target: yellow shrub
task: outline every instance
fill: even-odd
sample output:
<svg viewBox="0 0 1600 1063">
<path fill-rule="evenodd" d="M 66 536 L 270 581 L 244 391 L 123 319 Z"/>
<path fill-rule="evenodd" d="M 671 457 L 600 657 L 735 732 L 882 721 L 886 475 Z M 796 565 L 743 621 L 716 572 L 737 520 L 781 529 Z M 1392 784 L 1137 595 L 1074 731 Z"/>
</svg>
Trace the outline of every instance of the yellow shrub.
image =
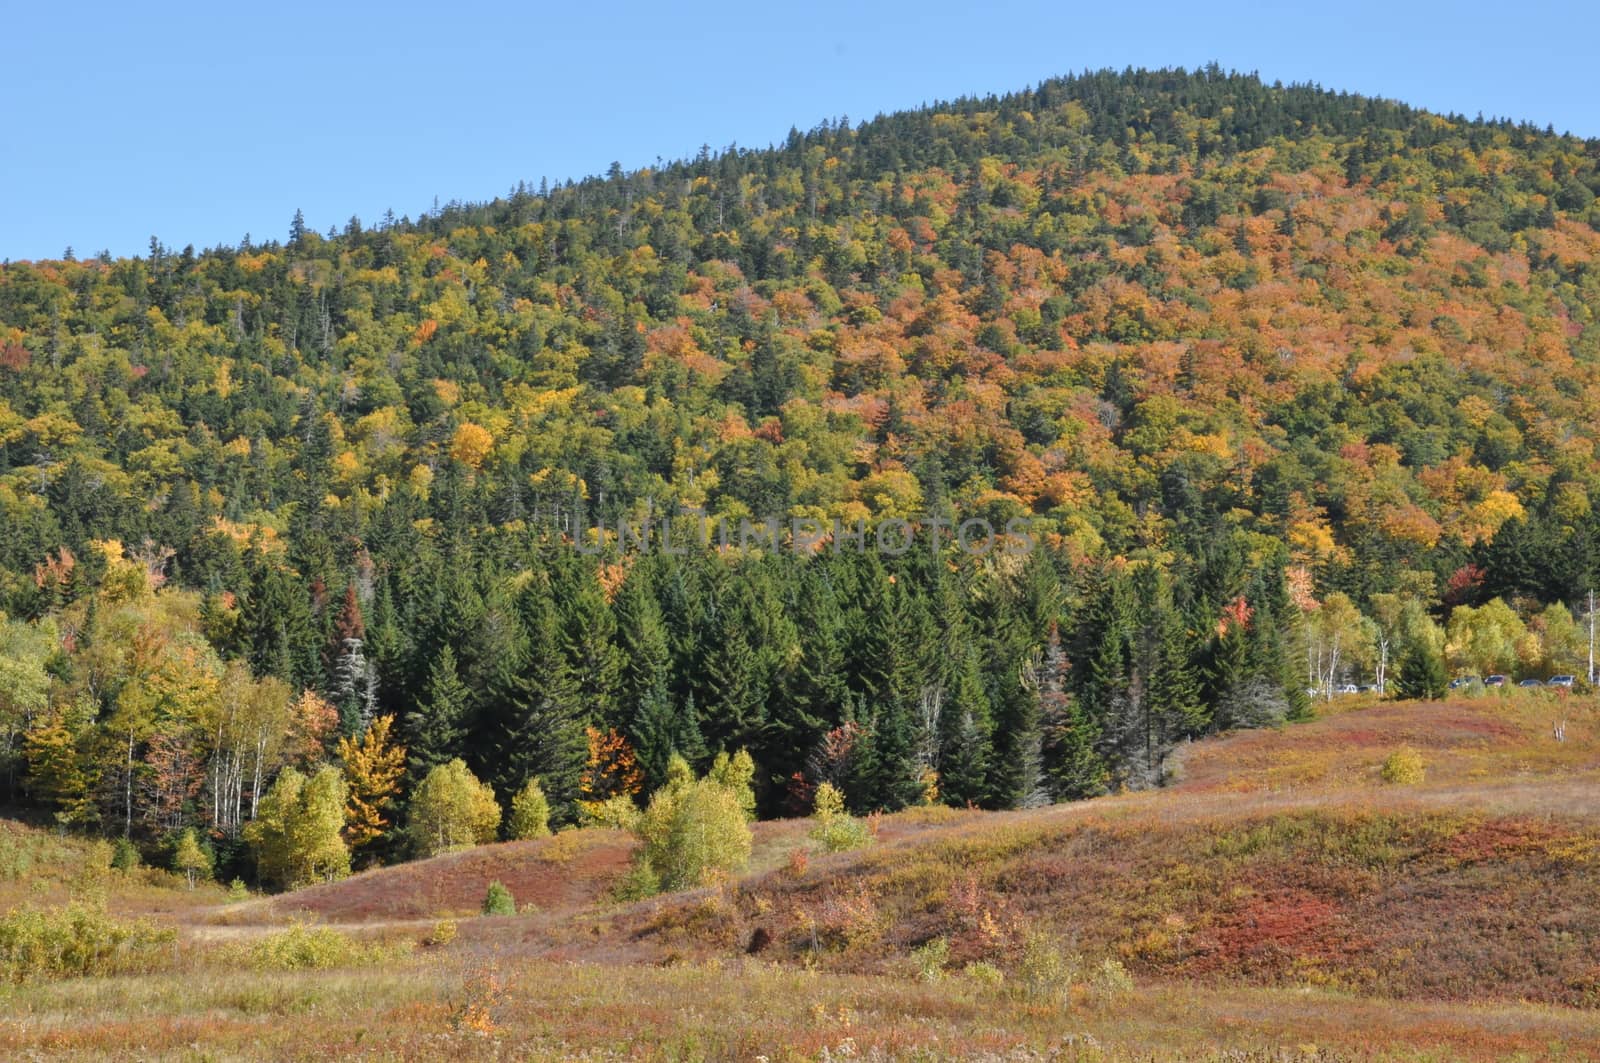
<svg viewBox="0 0 1600 1063">
<path fill-rule="evenodd" d="M 1424 762 L 1420 754 L 1407 747 L 1392 751 L 1385 760 L 1381 770 L 1381 776 L 1384 782 L 1395 785 L 1412 785 L 1422 782 L 1425 774 Z"/>
</svg>

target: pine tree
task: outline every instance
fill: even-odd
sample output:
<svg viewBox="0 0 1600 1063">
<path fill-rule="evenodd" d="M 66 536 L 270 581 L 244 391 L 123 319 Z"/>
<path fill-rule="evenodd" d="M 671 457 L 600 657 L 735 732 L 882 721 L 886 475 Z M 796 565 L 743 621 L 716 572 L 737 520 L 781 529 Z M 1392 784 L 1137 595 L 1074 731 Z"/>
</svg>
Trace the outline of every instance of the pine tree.
<svg viewBox="0 0 1600 1063">
<path fill-rule="evenodd" d="M 768 768 L 776 779 L 787 779 L 804 768 L 805 758 L 829 729 L 842 722 L 848 695 L 842 612 L 832 589 L 819 574 L 817 565 L 802 572 L 794 611 L 800 647 L 793 662 L 781 671 L 769 713 Z"/>
<path fill-rule="evenodd" d="M 248 635 L 252 668 L 258 675 L 273 674 L 298 688 L 320 688 L 321 665 L 316 632 L 308 597 L 284 571 L 264 563 L 257 571 L 252 592 L 243 603 L 241 622 Z"/>
<path fill-rule="evenodd" d="M 623 714 L 629 721 L 637 719 L 646 702 L 666 688 L 671 678 L 671 652 L 668 634 L 660 606 L 650 588 L 646 571 L 636 568 L 619 591 L 614 608 L 617 620 L 617 638 L 622 664 L 619 688 Z"/>
<path fill-rule="evenodd" d="M 571 565 L 558 584 L 561 604 L 563 642 L 569 668 L 584 708 L 586 722 L 614 725 L 618 722 L 617 696 L 622 670 L 622 657 L 616 645 L 616 619 L 592 570 Z"/>
<path fill-rule="evenodd" d="M 874 560 L 865 570 L 864 593 L 857 619 L 854 668 L 864 701 L 863 733 L 857 747 L 849 796 L 859 810 L 900 809 L 918 800 L 921 788 L 916 758 L 915 714 L 923 688 L 923 668 L 919 648 L 929 645 L 926 614 L 900 583 L 891 581 Z"/>
<path fill-rule="evenodd" d="M 664 781 L 667 766 L 674 753 L 683 754 L 677 747 L 679 716 L 671 702 L 666 683 L 662 682 L 652 691 L 644 696 L 627 731 L 627 736 L 635 749 L 648 786 L 653 788 Z"/>
<path fill-rule="evenodd" d="M 700 729 L 709 748 L 721 751 L 753 745 L 758 741 L 765 721 L 763 696 L 758 684 L 756 655 L 745 633 L 745 623 L 730 612 L 725 619 L 718 638 L 708 646 L 703 666 L 707 699 L 702 708 Z"/>
</svg>

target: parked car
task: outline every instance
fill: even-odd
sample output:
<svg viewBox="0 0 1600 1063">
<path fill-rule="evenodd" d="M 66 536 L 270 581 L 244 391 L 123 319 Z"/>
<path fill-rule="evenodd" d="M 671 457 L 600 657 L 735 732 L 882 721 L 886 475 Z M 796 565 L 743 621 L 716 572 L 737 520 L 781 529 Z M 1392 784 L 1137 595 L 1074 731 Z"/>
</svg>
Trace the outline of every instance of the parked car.
<svg viewBox="0 0 1600 1063">
<path fill-rule="evenodd" d="M 1336 687 L 1335 692 L 1342 695 L 1349 694 L 1355 694 L 1359 692 L 1359 688 L 1355 684 L 1345 683 Z"/>
<path fill-rule="evenodd" d="M 1479 682 L 1478 677 L 1472 676 L 1463 676 L 1452 680 L 1449 684 L 1449 689 L 1458 689 Z"/>
<path fill-rule="evenodd" d="M 1540 688 L 1545 685 L 1539 680 L 1532 678 L 1521 680 L 1518 686 L 1522 688 Z"/>
<path fill-rule="evenodd" d="M 1557 675 L 1549 678 L 1546 685 L 1554 687 L 1572 688 L 1575 684 L 1575 676 L 1571 675 Z"/>
<path fill-rule="evenodd" d="M 1490 687 L 1503 687 L 1507 681 L 1507 677 L 1500 674 L 1494 674 L 1487 677 L 1484 681 L 1485 686 Z"/>
</svg>

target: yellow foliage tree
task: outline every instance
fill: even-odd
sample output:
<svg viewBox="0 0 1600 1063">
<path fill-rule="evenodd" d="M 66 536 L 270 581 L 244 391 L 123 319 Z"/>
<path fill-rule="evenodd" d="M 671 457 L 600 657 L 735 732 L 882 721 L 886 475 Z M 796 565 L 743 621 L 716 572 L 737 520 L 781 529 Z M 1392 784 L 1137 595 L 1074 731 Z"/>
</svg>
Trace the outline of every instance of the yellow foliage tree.
<svg viewBox="0 0 1600 1063">
<path fill-rule="evenodd" d="M 393 802 L 405 764 L 405 748 L 391 742 L 392 716 L 378 716 L 359 740 L 341 736 L 337 746 L 348 786 L 345 838 L 352 849 L 359 849 L 380 837 L 390 824 L 383 813 Z"/>
<path fill-rule="evenodd" d="M 455 429 L 450 452 L 454 459 L 475 470 L 480 468 L 494 446 L 494 438 L 488 430 L 477 424 L 470 422 L 464 422 Z"/>
</svg>

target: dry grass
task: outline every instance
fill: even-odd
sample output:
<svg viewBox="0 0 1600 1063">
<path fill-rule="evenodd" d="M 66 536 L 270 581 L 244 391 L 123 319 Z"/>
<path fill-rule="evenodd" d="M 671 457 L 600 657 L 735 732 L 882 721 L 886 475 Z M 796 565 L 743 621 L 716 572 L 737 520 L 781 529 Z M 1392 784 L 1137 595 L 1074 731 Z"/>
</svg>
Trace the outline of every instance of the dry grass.
<svg viewBox="0 0 1600 1063">
<path fill-rule="evenodd" d="M 1118 997 L 1077 996 L 1054 1005 L 1028 1003 L 955 974 L 938 982 L 816 973 L 751 961 L 669 967 L 554 964 L 482 953 L 360 971 L 259 972 L 94 980 L 13 991 L 0 1018 L 0 1054 L 6 1057 L 190 1059 L 200 1047 L 208 1059 L 446 1058 L 663 1059 L 974 1058 L 1100 1060 L 1592 1059 L 1600 1049 L 1600 1014 L 1526 1004 L 1402 1004 L 1322 990 L 1280 990 L 1151 985 Z"/>
</svg>

